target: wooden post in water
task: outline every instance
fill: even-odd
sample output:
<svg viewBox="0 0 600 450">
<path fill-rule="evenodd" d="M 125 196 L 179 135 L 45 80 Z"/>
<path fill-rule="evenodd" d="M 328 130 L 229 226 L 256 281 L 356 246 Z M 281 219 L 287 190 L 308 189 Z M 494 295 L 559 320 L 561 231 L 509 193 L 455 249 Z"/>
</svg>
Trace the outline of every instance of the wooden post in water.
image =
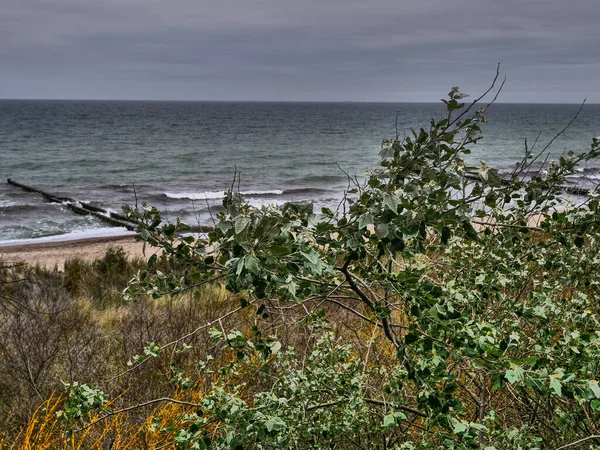
<svg viewBox="0 0 600 450">
<path fill-rule="evenodd" d="M 81 215 L 92 215 L 104 222 L 112 226 L 123 227 L 131 231 L 135 231 L 139 224 L 123 215 L 117 213 L 111 212 L 99 207 L 67 197 L 59 197 L 42 190 L 17 182 L 11 179 L 7 179 L 7 183 L 13 186 L 18 187 L 28 192 L 36 193 L 41 195 L 50 202 L 55 203 L 61 203 L 75 213 Z M 203 226 L 191 227 L 191 231 L 201 233 L 206 233 L 214 230 L 214 227 Z"/>
<path fill-rule="evenodd" d="M 34 188 L 17 182 L 9 178 L 6 183 L 20 188 L 26 191 L 41 194 L 47 200 L 54 203 L 61 203 L 75 213 L 82 215 L 91 215 L 112 226 L 123 227 L 134 232 L 138 224 L 122 215 L 110 212 L 102 208 L 83 202 L 77 201 L 68 197 L 59 197 L 39 189 Z"/>
</svg>

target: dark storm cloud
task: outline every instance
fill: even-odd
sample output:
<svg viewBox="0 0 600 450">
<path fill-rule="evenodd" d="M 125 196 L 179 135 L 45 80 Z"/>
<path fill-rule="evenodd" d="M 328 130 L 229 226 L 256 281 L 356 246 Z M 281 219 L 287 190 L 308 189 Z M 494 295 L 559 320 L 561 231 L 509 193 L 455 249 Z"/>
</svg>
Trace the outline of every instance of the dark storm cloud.
<svg viewBox="0 0 600 450">
<path fill-rule="evenodd" d="M 136 98 L 181 99 L 416 101 L 435 101 L 454 83 L 474 93 L 483 89 L 493 76 L 498 61 L 508 78 L 502 101 L 578 102 L 585 97 L 590 101 L 600 101 L 598 16 L 600 9 L 595 0 L 546 0 L 542 2 L 503 0 L 342 1 L 284 0 L 170 0 L 4 0 L 0 14 L 0 97 L 21 98 Z"/>
</svg>

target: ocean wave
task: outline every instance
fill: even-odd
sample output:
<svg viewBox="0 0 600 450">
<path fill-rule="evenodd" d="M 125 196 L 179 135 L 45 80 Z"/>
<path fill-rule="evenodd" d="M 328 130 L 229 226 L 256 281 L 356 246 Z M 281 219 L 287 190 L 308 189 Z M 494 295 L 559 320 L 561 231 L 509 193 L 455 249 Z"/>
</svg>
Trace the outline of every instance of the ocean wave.
<svg viewBox="0 0 600 450">
<path fill-rule="evenodd" d="M 290 180 L 290 183 L 298 184 L 302 185 L 314 183 L 334 183 L 347 180 L 347 176 L 340 172 L 340 174 L 314 175 L 310 175 Z"/>
<path fill-rule="evenodd" d="M 8 208 L 20 206 L 29 206 L 32 204 L 18 201 L 8 200 L 0 200 L 0 208 Z"/>
<path fill-rule="evenodd" d="M 222 199 L 226 193 L 223 191 L 208 191 L 206 192 L 195 193 L 191 192 L 175 193 L 166 192 L 163 194 L 169 198 L 178 199 L 190 199 L 194 200 L 215 199 Z M 281 195 L 285 192 L 281 190 L 268 190 L 264 191 L 240 191 L 241 196 L 255 197 L 264 196 Z"/>
<path fill-rule="evenodd" d="M 328 189 L 316 188 L 312 188 L 299 188 L 286 190 L 283 192 L 287 195 L 308 195 L 312 197 L 319 195 L 325 195 L 330 194 L 334 191 Z"/>
<path fill-rule="evenodd" d="M 0 212 L 4 215 L 9 216 L 21 214 L 25 213 L 47 211 L 55 211 L 55 207 L 63 205 L 60 203 L 46 203 L 34 204 L 30 203 L 16 202 L 5 201 L 0 203 Z"/>
</svg>

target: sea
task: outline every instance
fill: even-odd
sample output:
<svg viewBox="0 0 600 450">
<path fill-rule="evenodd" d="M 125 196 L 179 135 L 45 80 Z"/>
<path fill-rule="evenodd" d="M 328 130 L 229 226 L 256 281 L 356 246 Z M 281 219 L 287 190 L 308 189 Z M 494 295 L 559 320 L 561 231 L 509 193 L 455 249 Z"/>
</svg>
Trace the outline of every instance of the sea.
<svg viewBox="0 0 600 450">
<path fill-rule="evenodd" d="M 75 215 L 61 203 L 48 203 L 42 196 L 6 184 L 8 178 L 60 196 L 66 196 L 119 212 L 123 206 L 146 203 L 161 210 L 166 221 L 182 220 L 192 225 L 211 225 L 221 205 L 224 190 L 231 186 L 235 172 L 239 173 L 234 187 L 254 206 L 311 201 L 318 208 L 338 204 L 347 186 L 349 175 L 364 178 L 365 172 L 378 166 L 382 140 L 422 127 L 427 128 L 431 118 L 438 119 L 445 115 L 444 104 L 430 103 L 310 103 L 104 101 L 0 100 L 0 245 L 125 234 L 125 229 L 111 228 L 94 217 Z M 471 149 L 470 162 L 477 164 L 481 161 L 502 171 L 509 171 L 524 154 L 526 140 L 528 147 L 543 148 L 574 118 L 581 105 L 525 104 L 495 104 L 487 111 L 488 123 L 483 126 L 483 139 Z M 600 105 L 585 105 L 576 120 L 550 146 L 550 157 L 559 157 L 565 151 L 585 152 L 594 137 L 600 135 Z M 600 162 L 580 168 L 580 174 L 571 180 L 575 185 L 590 186 L 600 180 Z"/>
</svg>

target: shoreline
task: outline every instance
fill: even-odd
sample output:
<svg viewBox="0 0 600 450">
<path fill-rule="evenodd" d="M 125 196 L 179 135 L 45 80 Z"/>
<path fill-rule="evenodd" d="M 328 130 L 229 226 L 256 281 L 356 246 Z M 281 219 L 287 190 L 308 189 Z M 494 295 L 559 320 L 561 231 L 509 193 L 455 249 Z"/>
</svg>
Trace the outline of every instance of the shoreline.
<svg viewBox="0 0 600 450">
<path fill-rule="evenodd" d="M 38 265 L 49 269 L 56 268 L 60 270 L 64 270 L 64 263 L 68 260 L 77 258 L 88 262 L 101 259 L 110 247 L 122 247 L 129 258 L 144 257 L 143 247 L 145 242 L 136 241 L 136 235 L 121 235 L 117 236 L 103 236 L 82 238 L 78 239 L 44 242 L 19 243 L 14 245 L 0 246 L 0 261 L 11 263 L 25 263 L 32 266 Z"/>
</svg>

